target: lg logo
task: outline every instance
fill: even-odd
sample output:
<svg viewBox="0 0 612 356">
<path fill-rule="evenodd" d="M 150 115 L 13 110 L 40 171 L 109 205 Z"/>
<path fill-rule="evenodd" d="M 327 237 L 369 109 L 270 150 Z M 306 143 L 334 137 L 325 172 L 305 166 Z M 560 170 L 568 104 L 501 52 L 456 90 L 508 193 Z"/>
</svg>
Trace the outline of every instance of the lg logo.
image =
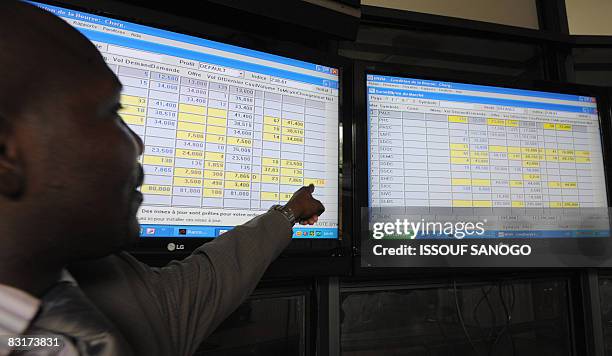
<svg viewBox="0 0 612 356">
<path fill-rule="evenodd" d="M 169 243 L 167 246 L 167 249 L 172 252 L 172 251 L 179 250 L 184 250 L 184 245 L 182 244 Z"/>
</svg>

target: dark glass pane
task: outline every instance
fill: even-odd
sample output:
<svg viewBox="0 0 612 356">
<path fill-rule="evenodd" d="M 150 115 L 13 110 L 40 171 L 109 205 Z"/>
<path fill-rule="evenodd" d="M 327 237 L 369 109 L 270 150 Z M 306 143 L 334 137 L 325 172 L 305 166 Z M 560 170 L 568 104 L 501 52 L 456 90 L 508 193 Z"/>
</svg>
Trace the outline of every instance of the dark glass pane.
<svg viewBox="0 0 612 356">
<path fill-rule="evenodd" d="M 574 63 L 575 78 L 574 82 L 581 84 L 608 86 L 612 86 L 612 48 L 574 48 L 572 52 Z"/>
<path fill-rule="evenodd" d="M 242 305 L 221 324 L 214 333 L 205 340 L 195 355 L 209 356 L 213 355 L 226 356 L 251 355 L 305 355 L 305 300 L 303 296 L 291 296 L 293 297 L 263 298 L 251 299 Z"/>
<path fill-rule="evenodd" d="M 542 52 L 539 45 L 493 39 L 444 34 L 371 25 L 362 25 L 359 29 L 357 40 L 353 42 L 341 42 L 339 48 L 339 55 L 360 60 L 398 64 L 407 66 L 407 72 L 413 66 L 431 67 L 462 71 L 501 75 L 532 79 L 542 79 Z"/>
<path fill-rule="evenodd" d="M 567 282 L 563 280 L 553 281 L 516 281 L 497 284 L 458 285 L 456 291 L 453 285 L 440 288 L 428 288 L 372 291 L 362 292 L 343 292 L 341 296 L 341 346 L 343 355 L 421 355 L 425 356 L 460 355 L 473 355 L 476 348 L 478 355 L 521 356 L 569 355 L 572 350 L 568 311 Z"/>
<path fill-rule="evenodd" d="M 601 303 L 602 323 L 604 335 L 605 353 L 607 355 L 612 355 L 612 278 L 601 278 L 599 284 Z"/>
</svg>

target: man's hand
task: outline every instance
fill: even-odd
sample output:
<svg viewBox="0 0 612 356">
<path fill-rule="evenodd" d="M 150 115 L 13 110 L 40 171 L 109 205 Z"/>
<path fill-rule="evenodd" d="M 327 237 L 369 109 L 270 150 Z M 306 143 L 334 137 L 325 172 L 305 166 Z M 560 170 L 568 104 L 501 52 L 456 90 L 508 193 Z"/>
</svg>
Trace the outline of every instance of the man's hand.
<svg viewBox="0 0 612 356">
<path fill-rule="evenodd" d="M 318 217 L 324 212 L 325 208 L 319 200 L 313 198 L 312 194 L 315 188 L 313 184 L 303 187 L 296 191 L 291 198 L 286 204 L 285 206 L 292 210 L 299 222 L 304 225 L 308 224 L 312 225 L 318 221 Z"/>
</svg>

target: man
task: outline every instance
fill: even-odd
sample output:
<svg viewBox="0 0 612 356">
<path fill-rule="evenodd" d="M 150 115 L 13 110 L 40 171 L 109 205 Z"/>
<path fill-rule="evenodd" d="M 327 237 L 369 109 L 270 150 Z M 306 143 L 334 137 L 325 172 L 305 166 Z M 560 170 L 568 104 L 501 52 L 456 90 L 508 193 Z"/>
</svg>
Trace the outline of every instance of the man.
<svg viewBox="0 0 612 356">
<path fill-rule="evenodd" d="M 191 355 L 205 337 L 250 294 L 267 267 L 290 242 L 292 222 L 283 213 L 293 213 L 300 222 L 313 224 L 325 208 L 311 196 L 314 186 L 299 189 L 281 211 L 272 210 L 204 245 L 183 261 L 175 261 L 160 269 L 148 267 L 120 250 L 138 239 L 140 229 L 135 215 L 143 197 L 136 189 L 142 182 L 142 168 L 136 163 L 144 144 L 123 122 L 118 114 L 121 85 L 90 42 L 65 22 L 33 6 L 12 0 L 1 0 L 0 5 L 0 237 L 0 334 L 65 335 L 65 353 L 88 355 Z M 65 271 L 68 265 L 77 285 Z"/>
</svg>

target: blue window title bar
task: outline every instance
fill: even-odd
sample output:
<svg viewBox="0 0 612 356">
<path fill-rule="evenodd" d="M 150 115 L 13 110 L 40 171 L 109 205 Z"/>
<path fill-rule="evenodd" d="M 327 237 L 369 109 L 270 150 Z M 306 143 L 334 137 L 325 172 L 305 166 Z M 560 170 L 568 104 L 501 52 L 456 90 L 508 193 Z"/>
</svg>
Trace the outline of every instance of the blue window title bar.
<svg viewBox="0 0 612 356">
<path fill-rule="evenodd" d="M 379 95 L 405 97 L 419 99 L 424 99 L 448 101 L 482 104 L 507 106 L 516 107 L 538 109 L 556 111 L 562 111 L 580 113 L 597 114 L 597 108 L 580 106 L 576 106 L 557 104 L 543 103 L 528 101 L 506 99 L 502 99 L 474 96 L 451 94 L 436 93 L 395 89 L 384 88 L 368 86 L 368 93 Z"/>
<path fill-rule="evenodd" d="M 367 80 L 371 82 L 375 82 L 399 84 L 435 88 L 442 88 L 452 90 L 460 90 L 477 91 L 489 93 L 528 96 L 538 98 L 554 99 L 590 103 L 595 103 L 595 98 L 587 96 L 581 96 L 566 94 L 556 93 L 519 89 L 508 88 L 480 85 L 427 80 L 368 74 Z"/>
<path fill-rule="evenodd" d="M 61 17 L 128 31 L 131 31 L 195 45 L 269 61 L 327 74 L 337 75 L 337 69 L 263 52 L 258 51 L 178 33 L 105 17 L 31 1 L 26 1 Z M 333 88 L 338 88 L 338 80 L 327 79 L 300 73 L 296 73 L 286 70 L 278 70 L 274 68 L 262 65 L 258 65 L 238 60 L 232 60 L 225 58 L 165 45 L 114 35 L 92 30 L 77 28 L 92 41 L 105 41 L 120 46 L 125 46 L 136 49 L 154 51 L 161 54 L 187 58 L 213 64 L 229 66 L 238 69 L 242 69 L 322 86 Z"/>
</svg>

